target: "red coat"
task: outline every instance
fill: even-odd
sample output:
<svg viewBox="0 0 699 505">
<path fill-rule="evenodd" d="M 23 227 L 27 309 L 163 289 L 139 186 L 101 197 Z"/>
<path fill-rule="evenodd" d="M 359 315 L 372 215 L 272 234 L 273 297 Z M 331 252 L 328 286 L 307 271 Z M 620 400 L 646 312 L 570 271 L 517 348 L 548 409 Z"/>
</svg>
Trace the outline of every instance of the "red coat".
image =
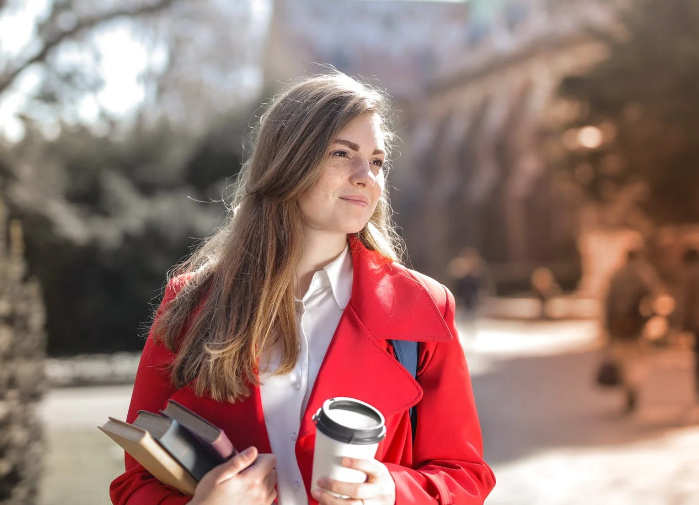
<svg viewBox="0 0 699 505">
<path fill-rule="evenodd" d="M 315 428 L 311 417 L 326 399 L 337 396 L 353 397 L 369 403 L 379 409 L 386 418 L 387 436 L 379 446 L 376 457 L 387 466 L 396 484 L 396 505 L 440 504 L 481 505 L 495 484 L 493 473 L 482 458 L 482 438 L 466 362 L 455 329 L 453 296 L 444 286 L 426 276 L 389 262 L 354 239 L 351 243 L 354 270 L 352 294 L 327 351 L 304 413 L 296 445 L 296 456 L 311 505 L 317 504 L 310 494 Z M 251 395 L 242 401 L 231 403 L 196 397 L 189 386 L 178 390 L 171 386 L 164 365 L 172 361 L 173 355 L 160 344 L 154 344 L 151 334 L 146 342 L 137 375 L 127 421 L 132 422 L 140 409 L 158 412 L 171 397 L 225 430 L 235 447 L 241 450 L 253 445 L 262 453 L 271 452 L 262 411 L 259 388 L 253 387 Z M 181 505 L 191 500 L 172 488 L 162 485 L 127 455 L 126 472 L 113 481 L 109 491 L 115 505 Z M 394 357 L 387 342 L 391 339 L 421 341 L 417 382 Z M 408 409 L 418 402 L 417 432 L 413 446 Z M 176 279 L 169 284 L 164 297 L 164 303 L 176 294 L 179 284 Z"/>
</svg>

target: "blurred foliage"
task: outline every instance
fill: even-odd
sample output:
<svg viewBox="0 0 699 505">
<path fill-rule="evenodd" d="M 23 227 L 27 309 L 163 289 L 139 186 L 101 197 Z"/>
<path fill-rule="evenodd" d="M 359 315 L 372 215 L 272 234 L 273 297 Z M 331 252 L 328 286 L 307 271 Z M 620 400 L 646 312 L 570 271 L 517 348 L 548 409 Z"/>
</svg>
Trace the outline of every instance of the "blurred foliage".
<svg viewBox="0 0 699 505">
<path fill-rule="evenodd" d="M 143 35 L 153 31 L 157 15 L 167 11 L 183 0 L 124 0 L 120 2 L 106 1 L 98 3 L 75 0 L 48 0 L 44 11 L 38 2 L 28 5 L 15 1 L 0 2 L 0 15 L 9 17 L 16 16 L 14 23 L 23 24 L 23 19 L 33 14 L 34 22 L 27 42 L 16 47 L 18 41 L 9 39 L 17 33 L 5 34 L 7 45 L 0 53 L 0 97 L 13 91 L 26 96 L 25 113 L 45 119 L 53 115 L 73 117 L 76 105 L 85 95 L 98 91 L 105 82 L 96 70 L 100 64 L 100 56 L 96 50 L 94 36 L 103 29 L 127 20 L 135 26 L 140 22 Z M 21 80 L 30 74 L 38 78 L 38 84 L 30 92 Z"/>
<path fill-rule="evenodd" d="M 259 60 L 264 39 L 265 21 L 264 5 L 248 0 L 106 0 L 100 2 L 87 2 L 80 0 L 46 0 L 46 10 L 42 9 L 39 2 L 26 4 L 20 0 L 0 1 L 0 16 L 21 25 L 26 21 L 23 17 L 34 15 L 34 25 L 27 33 L 0 33 L 7 43 L 0 43 L 0 101 L 11 95 L 12 100 L 21 102 L 24 117 L 52 127 L 63 121 L 72 124 L 88 122 L 104 129 L 117 121 L 126 129 L 133 124 L 133 116 L 152 125 L 161 117 L 167 117 L 175 127 L 197 135 L 206 135 L 213 118 L 239 108 L 256 97 L 260 78 Z M 124 48 L 119 70 L 138 71 L 133 84 L 123 91 L 124 96 L 143 94 L 141 107 L 134 111 L 105 106 L 105 98 L 99 94 L 115 74 L 114 52 L 119 44 Z M 105 75 L 105 65 L 111 65 L 111 74 Z"/>
<path fill-rule="evenodd" d="M 168 270 L 188 253 L 192 244 L 210 234 L 224 216 L 226 191 L 242 164 L 243 143 L 257 90 L 249 84 L 250 66 L 256 64 L 255 23 L 251 23 L 253 7 L 250 1 L 125 0 L 95 3 L 76 0 L 49 0 L 47 11 L 37 17 L 33 37 L 23 50 L 0 54 L 0 101 L 20 91 L 26 99 L 21 117 L 25 137 L 14 143 L 0 140 L 0 191 L 12 218 L 21 222 L 25 231 L 26 254 L 29 270 L 42 284 L 47 317 L 48 353 L 57 355 L 142 349 L 142 335 Z M 125 119 L 100 110 L 97 123 L 83 124 L 75 114 L 80 100 L 103 87 L 95 37 L 115 23 L 126 23 L 133 35 L 150 43 L 163 64 L 148 69 L 141 78 L 147 92 L 139 111 Z M 38 87 L 22 89 L 23 75 L 40 76 Z M 0 16 L 22 6 L 15 2 L 0 2 Z M 77 63 L 68 56 L 80 53 L 84 58 Z"/>
<path fill-rule="evenodd" d="M 138 327 L 148 321 L 151 309 L 150 303 L 163 283 L 165 272 L 187 253 L 192 241 L 208 235 L 224 215 L 223 199 L 228 184 L 239 169 L 242 158 L 241 130 L 248 124 L 246 119 L 216 126 L 215 133 L 198 140 L 172 130 L 167 123 L 145 130 L 136 129 L 120 140 L 96 136 L 85 127 L 64 128 L 55 140 L 46 139 L 38 129 L 31 130 L 17 145 L 0 147 L 0 175 L 13 217 L 20 219 L 26 228 L 26 254 L 31 269 L 42 281 L 48 317 L 49 354 L 141 349 Z"/>
<path fill-rule="evenodd" d="M 37 408 L 46 388 L 46 383 L 43 372 L 46 341 L 44 326 L 45 313 L 41 298 L 40 286 L 36 279 L 27 274 L 27 266 L 22 254 L 24 247 L 21 224 L 15 220 L 8 222 L 6 208 L 0 197 L 0 505 L 34 505 L 37 501 L 40 478 L 42 473 L 43 439 L 42 429 L 37 413 Z"/>
<path fill-rule="evenodd" d="M 605 43 L 608 49 L 608 57 L 583 75 L 570 76 L 562 82 L 558 92 L 569 104 L 574 112 L 559 135 L 574 139 L 579 128 L 590 125 L 597 127 L 602 134 L 602 144 L 597 148 L 569 145 L 567 150 L 561 152 L 561 166 L 565 167 L 593 200 L 604 204 L 619 201 L 633 202 L 654 225 L 699 222 L 699 200 L 695 197 L 699 183 L 699 96 L 699 3 L 682 0 L 634 0 L 619 14 L 620 23 L 612 33 L 594 32 L 593 37 Z"/>
</svg>

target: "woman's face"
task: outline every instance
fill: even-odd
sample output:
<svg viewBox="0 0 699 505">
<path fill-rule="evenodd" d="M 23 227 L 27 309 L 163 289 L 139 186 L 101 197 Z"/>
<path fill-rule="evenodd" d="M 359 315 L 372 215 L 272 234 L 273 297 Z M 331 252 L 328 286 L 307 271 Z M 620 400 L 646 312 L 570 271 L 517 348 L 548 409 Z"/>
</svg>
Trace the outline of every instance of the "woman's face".
<svg viewBox="0 0 699 505">
<path fill-rule="evenodd" d="M 371 114 L 363 114 L 351 121 L 330 144 L 322 163 L 320 176 L 315 185 L 302 195 L 299 202 L 306 229 L 340 235 L 359 232 L 367 223 L 373 214 L 384 187 L 384 171 L 382 167 L 385 159 L 385 146 L 378 116 Z"/>
</svg>

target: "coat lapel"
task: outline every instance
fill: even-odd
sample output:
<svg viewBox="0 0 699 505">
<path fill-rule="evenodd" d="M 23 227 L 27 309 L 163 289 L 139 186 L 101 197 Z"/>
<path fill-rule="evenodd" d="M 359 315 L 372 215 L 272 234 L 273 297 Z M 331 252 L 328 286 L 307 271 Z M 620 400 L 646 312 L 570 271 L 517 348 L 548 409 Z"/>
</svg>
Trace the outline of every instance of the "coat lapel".
<svg viewBox="0 0 699 505">
<path fill-rule="evenodd" d="M 376 252 L 366 249 L 360 241 L 353 237 L 350 243 L 353 259 L 354 270 L 352 295 L 350 303 L 369 332 L 378 339 L 388 339 L 407 340 L 422 342 L 429 341 L 450 341 L 452 337 L 450 330 L 435 302 L 423 283 L 414 272 L 385 258 Z M 439 290 L 443 290 L 442 286 L 430 279 Z"/>
<path fill-rule="evenodd" d="M 302 418 L 296 449 L 298 463 L 309 490 L 316 429 L 311 418 L 327 399 L 340 396 L 352 397 L 367 402 L 381 411 L 387 418 L 408 409 L 419 401 L 423 390 L 408 371 L 388 352 L 386 340 L 393 339 L 420 341 L 450 341 L 452 336 L 434 301 L 421 282 L 405 268 L 392 263 L 377 253 L 366 249 L 356 238 L 350 241 L 353 261 L 353 285 L 351 299 L 342 316 L 326 354 L 309 398 L 307 408 Z"/>
<path fill-rule="evenodd" d="M 348 306 L 345 311 L 327 352 L 311 393 L 306 411 L 303 416 L 299 435 L 302 443 L 304 437 L 316 432 L 311 417 L 322 405 L 325 400 L 339 396 L 352 397 L 366 402 L 377 408 L 386 416 L 407 409 L 418 401 L 422 393 L 418 384 L 411 376 L 387 351 L 385 342 L 376 339 L 368 331 L 352 307 Z M 387 383 L 391 385 L 390 390 L 386 387 Z"/>
</svg>

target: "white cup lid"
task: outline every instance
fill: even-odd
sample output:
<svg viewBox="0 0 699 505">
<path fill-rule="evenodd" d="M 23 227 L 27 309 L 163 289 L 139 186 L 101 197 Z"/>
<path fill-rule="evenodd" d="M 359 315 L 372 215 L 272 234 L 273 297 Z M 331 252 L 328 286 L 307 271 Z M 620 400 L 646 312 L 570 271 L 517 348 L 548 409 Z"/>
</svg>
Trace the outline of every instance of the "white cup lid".
<svg viewBox="0 0 699 505">
<path fill-rule="evenodd" d="M 317 429 L 330 438 L 349 444 L 368 445 L 377 443 L 384 439 L 386 434 L 385 421 L 384 417 L 379 410 L 365 402 L 347 397 L 337 397 L 326 400 L 322 406 L 313 417 Z"/>
</svg>

